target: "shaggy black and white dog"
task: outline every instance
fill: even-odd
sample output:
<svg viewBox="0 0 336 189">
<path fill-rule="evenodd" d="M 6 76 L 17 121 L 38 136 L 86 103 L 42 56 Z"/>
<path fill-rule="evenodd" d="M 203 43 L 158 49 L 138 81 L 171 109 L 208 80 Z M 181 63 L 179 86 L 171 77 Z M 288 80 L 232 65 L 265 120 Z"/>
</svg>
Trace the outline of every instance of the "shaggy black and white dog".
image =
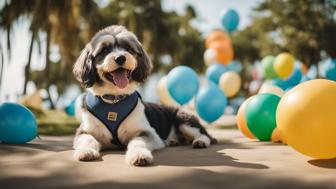
<svg viewBox="0 0 336 189">
<path fill-rule="evenodd" d="M 149 103 L 142 101 L 141 96 L 137 93 L 136 89 L 139 84 L 145 81 L 151 70 L 151 63 L 141 44 L 133 33 L 130 32 L 122 26 L 110 26 L 98 32 L 86 46 L 82 52 L 74 66 L 73 72 L 76 78 L 83 87 L 88 88 L 88 93 L 80 97 L 81 107 L 81 116 L 82 122 L 77 132 L 74 142 L 74 159 L 82 161 L 88 161 L 100 158 L 100 151 L 106 149 L 127 148 L 126 157 L 126 162 L 133 165 L 140 166 L 144 166 L 149 164 L 154 160 L 151 151 L 164 148 L 166 146 L 190 143 L 195 148 L 204 148 L 217 141 L 210 136 L 202 126 L 196 117 L 177 108 Z"/>
</svg>

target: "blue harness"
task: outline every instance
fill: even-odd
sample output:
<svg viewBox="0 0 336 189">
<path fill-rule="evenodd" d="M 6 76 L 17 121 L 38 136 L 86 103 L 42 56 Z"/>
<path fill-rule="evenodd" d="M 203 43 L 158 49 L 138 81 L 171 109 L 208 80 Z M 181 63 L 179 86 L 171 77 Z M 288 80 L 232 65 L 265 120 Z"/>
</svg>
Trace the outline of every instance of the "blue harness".
<svg viewBox="0 0 336 189">
<path fill-rule="evenodd" d="M 104 124 L 111 133 L 113 138 L 111 142 L 118 146 L 123 146 L 118 138 L 118 129 L 122 121 L 133 111 L 137 104 L 139 98 L 142 98 L 137 91 L 119 101 L 113 104 L 104 102 L 101 97 L 95 96 L 90 92 L 87 93 L 85 101 L 87 106 L 88 111 L 92 114 Z"/>
</svg>

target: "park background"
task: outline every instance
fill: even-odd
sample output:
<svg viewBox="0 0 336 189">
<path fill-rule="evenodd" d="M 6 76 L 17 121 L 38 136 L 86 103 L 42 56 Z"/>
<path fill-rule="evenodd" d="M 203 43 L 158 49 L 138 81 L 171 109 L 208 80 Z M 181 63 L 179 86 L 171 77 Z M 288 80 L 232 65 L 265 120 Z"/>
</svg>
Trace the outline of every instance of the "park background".
<svg viewBox="0 0 336 189">
<path fill-rule="evenodd" d="M 73 128 L 78 124 L 75 120 L 61 113 L 83 90 L 75 80 L 72 73 L 72 67 L 82 48 L 98 30 L 108 25 L 119 24 L 123 25 L 136 34 L 146 49 L 154 65 L 153 74 L 140 89 L 145 100 L 159 102 L 159 97 L 156 92 L 156 86 L 159 79 L 177 65 L 185 65 L 191 67 L 202 77 L 207 67 L 203 59 L 205 50 L 204 42 L 207 35 L 215 29 L 222 29 L 220 19 L 222 11 L 229 8 L 236 10 L 240 17 L 240 22 L 237 30 L 229 34 L 231 39 L 234 52 L 234 60 L 239 66 L 239 72 L 242 79 L 242 86 L 240 92 L 228 102 L 232 106 L 228 113 L 235 114 L 239 106 L 248 96 L 256 93 L 262 82 L 263 78 L 261 71 L 260 61 L 267 55 L 276 55 L 282 52 L 291 52 L 298 63 L 304 64 L 309 69 L 307 75 L 310 79 L 324 77 L 324 68 L 328 61 L 336 57 L 336 1 L 326 0 L 315 1 L 311 0 L 285 1 L 269 0 L 235 1 L 169 0 L 109 1 L 101 0 L 45 1 L 31 0 L 27 1 L 13 0 L 5 0 L 0 3 L 0 30 L 1 34 L 0 53 L 0 102 L 9 101 L 18 101 L 25 96 L 34 94 L 37 90 L 43 101 L 41 105 L 42 109 L 31 107 L 36 115 L 40 126 L 53 125 L 64 125 L 62 132 L 54 130 L 48 131 L 47 134 L 59 134 L 73 132 Z M 69 131 L 66 125 L 73 125 Z M 40 130 L 42 134 L 46 131 Z"/>
</svg>

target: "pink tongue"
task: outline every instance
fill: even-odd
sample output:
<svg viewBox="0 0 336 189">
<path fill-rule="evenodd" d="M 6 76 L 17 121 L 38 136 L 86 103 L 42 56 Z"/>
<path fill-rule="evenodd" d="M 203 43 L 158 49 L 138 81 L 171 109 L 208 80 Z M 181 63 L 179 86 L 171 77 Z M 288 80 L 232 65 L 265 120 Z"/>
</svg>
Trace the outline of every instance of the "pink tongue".
<svg viewBox="0 0 336 189">
<path fill-rule="evenodd" d="M 127 72 L 124 70 L 117 70 L 113 72 L 112 71 L 113 79 L 113 80 L 118 88 L 125 88 L 127 86 L 129 79 L 128 81 Z"/>
</svg>

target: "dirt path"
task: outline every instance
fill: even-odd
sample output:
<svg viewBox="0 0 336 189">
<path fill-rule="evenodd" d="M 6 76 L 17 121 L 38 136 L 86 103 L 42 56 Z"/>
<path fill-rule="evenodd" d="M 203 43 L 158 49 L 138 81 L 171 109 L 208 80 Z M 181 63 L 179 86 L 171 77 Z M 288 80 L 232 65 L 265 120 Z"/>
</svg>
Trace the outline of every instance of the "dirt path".
<svg viewBox="0 0 336 189">
<path fill-rule="evenodd" d="M 18 188 L 33 189 L 38 188 L 42 189 L 53 188 L 86 188 L 90 189 L 105 188 L 138 188 L 158 188 L 162 189 L 181 188 L 189 189 L 206 188 L 287 188 L 336 188 L 336 160 L 323 161 L 319 160 L 313 160 L 296 152 L 285 145 L 251 141 L 245 138 L 236 130 L 214 130 L 209 131 L 219 139 L 220 143 L 207 149 L 193 149 L 189 146 L 174 147 L 162 150 L 154 153 L 155 162 L 152 166 L 143 168 L 128 166 L 124 161 L 124 152 L 104 152 L 101 160 L 93 162 L 75 162 L 72 158 L 72 151 L 71 147 L 72 137 L 42 137 L 42 141 L 38 140 L 23 146 L 6 145 L 0 144 L 0 188 Z"/>
</svg>

